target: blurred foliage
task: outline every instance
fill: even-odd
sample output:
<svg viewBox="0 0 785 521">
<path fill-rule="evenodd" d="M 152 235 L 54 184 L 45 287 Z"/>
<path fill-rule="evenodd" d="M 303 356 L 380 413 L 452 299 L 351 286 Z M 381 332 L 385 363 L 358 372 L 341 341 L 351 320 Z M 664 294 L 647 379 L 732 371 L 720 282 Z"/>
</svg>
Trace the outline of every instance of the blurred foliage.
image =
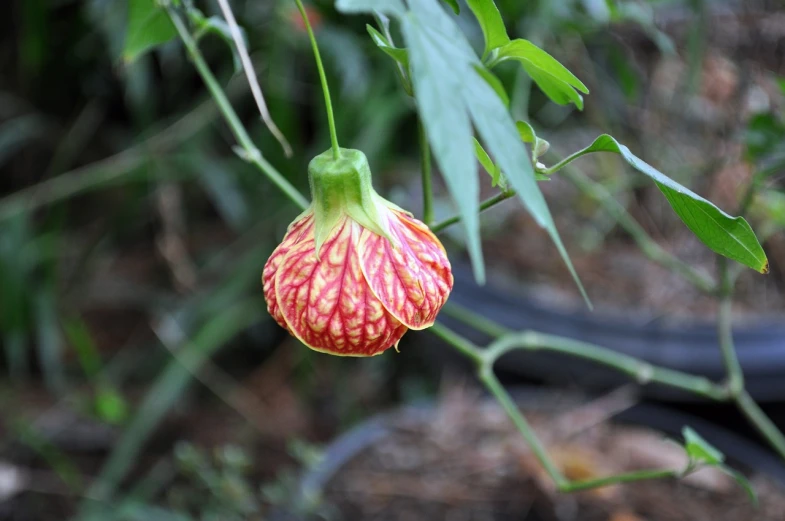
<svg viewBox="0 0 785 521">
<path fill-rule="evenodd" d="M 159 28 L 162 41 L 170 36 L 166 23 L 137 18 L 126 0 L 18 0 L 0 5 L 0 333 L 2 368 L 11 391 L 2 394 L 3 422 L 19 426 L 4 432 L 3 457 L 21 466 L 42 465 L 68 486 L 50 506 L 58 516 L 79 504 L 86 520 L 102 499 L 118 500 L 118 520 L 245 519 L 294 492 L 294 473 L 260 477 L 248 462 L 268 464 L 244 448 L 228 447 L 211 453 L 187 441 L 216 419 L 193 420 L 184 428 L 171 427 L 190 409 L 206 410 L 211 398 L 187 390 L 196 379 L 204 383 L 206 365 L 219 373 L 208 389 L 220 397 L 221 374 L 242 381 L 269 366 L 284 375 L 265 393 L 283 392 L 279 406 L 296 414 L 304 403 L 320 415 L 299 432 L 325 438 L 392 401 L 411 401 L 434 393 L 438 381 L 420 378 L 425 365 L 417 355 L 350 361 L 332 359 L 284 341 L 284 333 L 269 320 L 261 296 L 260 269 L 296 212 L 257 171 L 232 153 L 233 140 L 176 40 L 146 55 L 134 42 L 135 32 Z M 649 78 L 635 53 L 640 50 L 620 36 L 624 31 L 642 31 L 646 56 L 675 53 L 677 45 L 654 24 L 654 9 L 679 2 L 580 0 L 498 1 L 509 34 L 540 41 L 581 78 L 588 78 L 594 101 L 584 116 L 548 103 L 545 96 L 525 84 L 519 67 L 500 67 L 499 80 L 512 91 L 511 110 L 531 113 L 539 131 L 598 123 L 647 139 L 630 115 L 646 100 Z M 200 46 L 266 158 L 303 192 L 307 191 L 306 168 L 310 158 L 328 148 L 329 139 L 317 78 L 308 42 L 292 1 L 234 0 L 232 6 L 245 35 L 272 116 L 297 152 L 288 160 L 259 120 L 213 0 L 194 1 L 202 12 Z M 312 16 L 335 98 L 338 132 L 344 145 L 364 150 L 373 166 L 379 189 L 411 200 L 416 178 L 416 131 L 412 106 L 387 55 L 369 39 L 364 18 L 338 16 L 331 0 L 311 2 Z M 777 173 L 785 162 L 780 145 L 785 132 L 781 115 L 764 112 L 751 119 L 745 137 L 750 160 Z M 111 432 L 111 444 L 70 451 L 66 435 L 83 436 L 66 421 L 59 438 L 38 421 L 54 412 L 86 423 L 88 432 Z M 463 3 L 459 22 L 479 50 L 482 34 Z M 299 446 L 283 458 L 287 464 L 313 464 L 313 452 Z M 765 199 L 774 221 L 784 226 L 781 193 Z M 164 437 L 146 454 L 154 434 L 175 429 L 180 444 Z M 609 170 L 602 180 L 618 192 L 620 180 Z M 401 348 L 413 354 L 416 340 L 408 335 Z M 33 455 L 13 457 L 20 441 Z M 33 492 L 20 505 L 37 502 Z M 41 518 L 54 513 L 39 505 Z"/>
</svg>

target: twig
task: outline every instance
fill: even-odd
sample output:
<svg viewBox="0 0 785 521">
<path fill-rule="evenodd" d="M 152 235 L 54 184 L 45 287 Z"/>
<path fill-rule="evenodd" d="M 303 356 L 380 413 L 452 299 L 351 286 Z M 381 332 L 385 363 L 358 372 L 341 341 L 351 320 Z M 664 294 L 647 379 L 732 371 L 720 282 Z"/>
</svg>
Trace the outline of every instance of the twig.
<svg viewBox="0 0 785 521">
<path fill-rule="evenodd" d="M 271 117 L 265 101 L 243 38 L 231 8 L 227 0 L 218 0 L 220 8 L 228 24 L 230 32 L 236 46 L 242 65 L 262 119 L 270 131 L 280 144 L 284 150 L 286 157 L 291 157 L 293 154 L 291 146 L 283 134 L 274 122 Z"/>
<path fill-rule="evenodd" d="M 254 144 L 226 96 L 221 86 L 212 73 L 199 50 L 195 41 L 176 11 L 168 5 L 165 9 L 180 37 L 195 67 L 203 80 L 240 145 L 240 157 L 258 168 L 293 202 L 303 210 L 308 207 L 308 201 L 271 164 L 264 159 L 260 151 Z"/>
<path fill-rule="evenodd" d="M 515 196 L 516 192 L 512 190 L 508 190 L 500 193 L 482 202 L 480 206 L 480 211 L 486 210 L 505 200 L 506 200 Z M 435 234 L 454 224 L 460 222 L 461 218 L 458 214 L 439 222 L 430 228 Z"/>
</svg>

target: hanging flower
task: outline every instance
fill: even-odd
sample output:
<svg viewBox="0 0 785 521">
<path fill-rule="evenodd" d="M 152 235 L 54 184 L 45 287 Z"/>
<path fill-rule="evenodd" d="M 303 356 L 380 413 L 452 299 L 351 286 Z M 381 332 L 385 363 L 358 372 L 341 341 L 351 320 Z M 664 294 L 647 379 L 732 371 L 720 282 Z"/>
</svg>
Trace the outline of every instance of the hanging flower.
<svg viewBox="0 0 785 521">
<path fill-rule="evenodd" d="M 365 154 L 356 150 L 342 149 L 338 160 L 328 151 L 314 158 L 309 165 L 309 177 L 313 199 L 312 205 L 291 224 L 284 238 L 265 265 L 262 280 L 269 312 L 279 324 L 312 349 L 337 355 L 354 356 L 373 356 L 397 344 L 407 329 L 419 330 L 431 326 L 452 289 L 453 279 L 449 262 L 442 244 L 425 224 L 377 194 L 372 188 L 370 171 Z"/>
</svg>

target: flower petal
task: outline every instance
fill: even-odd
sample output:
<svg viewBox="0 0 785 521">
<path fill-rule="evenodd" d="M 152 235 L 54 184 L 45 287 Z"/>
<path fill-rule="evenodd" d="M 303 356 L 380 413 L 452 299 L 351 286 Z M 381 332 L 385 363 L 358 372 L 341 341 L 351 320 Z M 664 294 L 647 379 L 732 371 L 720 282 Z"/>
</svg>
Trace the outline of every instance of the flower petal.
<svg viewBox="0 0 785 521">
<path fill-rule="evenodd" d="M 288 330 L 289 329 L 281 313 L 277 302 L 275 286 L 275 275 L 281 262 L 290 249 L 309 233 L 312 235 L 314 228 L 314 217 L 312 212 L 303 215 L 301 219 L 293 222 L 289 227 L 282 241 L 269 258 L 264 267 L 262 277 L 263 290 L 268 307 L 268 311 L 278 324 Z"/>
<path fill-rule="evenodd" d="M 334 354 L 352 356 L 368 356 L 377 354 L 397 343 L 407 329 L 387 311 L 369 289 L 359 265 L 356 243 L 363 228 L 353 221 L 345 218 L 321 247 L 318 260 L 315 254 L 315 241 L 312 233 L 292 247 L 279 263 L 275 279 L 276 299 L 282 316 L 293 334 L 310 348 Z"/>
<path fill-rule="evenodd" d="M 372 290 L 389 312 L 410 329 L 423 329 L 432 325 L 439 311 L 448 298 L 453 282 L 449 260 L 441 243 L 425 224 L 401 211 L 390 209 L 389 217 L 391 233 L 398 244 L 394 247 L 389 240 L 368 230 L 364 230 L 359 243 L 360 262 L 364 276 Z"/>
</svg>

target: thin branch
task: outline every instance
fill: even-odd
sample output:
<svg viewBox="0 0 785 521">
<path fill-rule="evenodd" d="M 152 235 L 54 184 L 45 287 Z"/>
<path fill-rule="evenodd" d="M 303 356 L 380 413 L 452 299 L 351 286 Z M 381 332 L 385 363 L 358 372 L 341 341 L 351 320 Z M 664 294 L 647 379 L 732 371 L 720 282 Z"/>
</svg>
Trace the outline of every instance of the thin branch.
<svg viewBox="0 0 785 521">
<path fill-rule="evenodd" d="M 725 389 L 706 378 L 662 367 L 655 366 L 644 361 L 609 349 L 569 338 L 532 331 L 525 331 L 506 335 L 495 341 L 482 353 L 487 363 L 492 363 L 505 354 L 515 350 L 556 352 L 591 361 L 614 369 L 631 377 L 640 385 L 657 384 L 693 393 L 717 401 L 725 401 L 728 397 Z"/>
<path fill-rule="evenodd" d="M 212 73 L 199 50 L 197 45 L 187 28 L 173 8 L 166 6 L 166 12 L 173 23 L 194 65 L 214 99 L 241 147 L 240 157 L 257 167 L 297 205 L 303 210 L 307 208 L 309 204 L 305 197 L 269 163 L 262 156 L 261 152 L 254 144 L 227 98 L 221 86 Z"/>
<path fill-rule="evenodd" d="M 272 119 L 267 106 L 252 63 L 245 45 L 244 39 L 235 18 L 230 6 L 227 0 L 218 0 L 220 8 L 227 22 L 231 34 L 237 49 L 242 65 L 262 119 L 267 127 L 283 148 L 286 157 L 292 157 L 293 153 L 291 146 L 283 134 Z"/>
<path fill-rule="evenodd" d="M 667 469 L 654 469 L 652 470 L 643 470 L 599 478 L 580 481 L 572 481 L 558 488 L 562 492 L 573 492 L 590 489 L 594 489 L 611 485 L 652 479 L 675 478 L 683 477 L 684 473 L 682 471 Z"/>
<path fill-rule="evenodd" d="M 768 417 L 758 404 L 754 401 L 745 389 L 734 399 L 737 405 L 750 422 L 769 443 L 784 460 L 785 458 L 785 437 L 779 429 Z"/>
<path fill-rule="evenodd" d="M 717 318 L 717 331 L 719 344 L 727 374 L 727 383 L 729 392 L 735 397 L 744 391 L 744 375 L 735 349 L 732 330 L 732 305 L 733 283 L 730 276 L 727 259 L 721 255 L 718 259 L 718 267 L 720 282 L 720 300 Z"/>
<path fill-rule="evenodd" d="M 440 323 L 434 323 L 429 330 L 438 336 L 479 365 L 483 360 L 482 350 L 471 342 Z"/>
<path fill-rule="evenodd" d="M 481 212 L 490 208 L 503 201 L 511 198 L 515 196 L 516 192 L 512 190 L 508 190 L 500 193 L 482 202 L 480 206 L 480 210 Z M 435 234 L 454 224 L 460 222 L 461 218 L 458 214 L 439 222 L 430 228 Z"/>
<path fill-rule="evenodd" d="M 537 459 L 560 490 L 564 487 L 569 486 L 569 480 L 563 475 L 549 455 L 530 425 L 515 403 L 494 374 L 491 365 L 484 364 L 480 372 L 480 379 L 498 401 L 521 434 Z"/>
</svg>

